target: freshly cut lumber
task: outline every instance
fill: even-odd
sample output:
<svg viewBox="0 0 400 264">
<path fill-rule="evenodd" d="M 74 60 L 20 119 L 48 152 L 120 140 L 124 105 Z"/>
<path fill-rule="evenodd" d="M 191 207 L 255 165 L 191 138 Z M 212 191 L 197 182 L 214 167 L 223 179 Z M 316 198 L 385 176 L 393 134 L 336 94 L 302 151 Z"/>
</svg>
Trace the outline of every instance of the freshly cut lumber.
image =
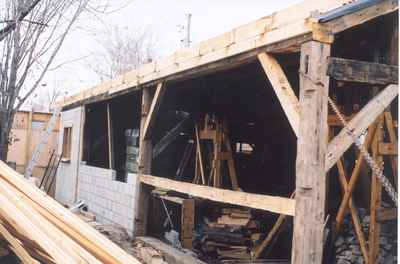
<svg viewBox="0 0 400 264">
<path fill-rule="evenodd" d="M 236 191 L 221 189 L 213 187 L 199 185 L 185 182 L 181 182 L 150 175 L 139 175 L 139 181 L 146 184 L 156 187 L 164 188 L 178 192 L 188 194 L 197 197 L 219 202 L 259 209 L 281 214 L 294 216 L 295 200 L 287 198 L 268 195 L 254 194 Z"/>
<path fill-rule="evenodd" d="M 34 186 L 28 183 L 22 176 L 2 162 L 0 162 L 0 178 L 5 180 L 21 194 L 32 201 L 31 207 L 38 211 L 42 216 L 86 250 L 102 263 L 114 263 L 118 264 L 127 263 L 141 263 L 136 259 L 129 255 L 120 248 L 87 224 L 74 214 L 65 208 L 57 202 Z M 62 254 L 55 257 L 54 254 L 58 253 L 55 249 L 52 256 L 56 263 L 75 263 L 69 256 L 61 257 Z M 35 243 L 43 243 L 42 239 L 46 239 L 47 235 L 42 238 L 36 237 Z M 14 207 L 4 195 L 2 195 L 4 201 L 12 207 Z M 8 210 L 4 210 L 0 215 L 8 216 Z M 44 249 L 49 250 L 50 246 L 43 246 Z M 25 216 L 20 212 L 21 217 Z M 31 235 L 34 233 L 28 231 Z M 66 261 L 59 260 L 63 258 Z M 38 231 L 41 232 L 40 228 Z"/>
<path fill-rule="evenodd" d="M 0 193 L 4 194 L 9 200 L 13 203 L 30 219 L 35 222 L 40 229 L 44 231 L 47 236 L 53 241 L 65 252 L 69 255 L 80 261 L 88 263 L 95 263 L 99 264 L 102 263 L 94 257 L 81 247 L 74 241 L 54 226 L 45 218 L 36 211 L 31 209 L 36 207 L 30 200 L 25 198 L 23 195 L 19 194 L 17 190 L 13 187 L 8 184 L 5 180 L 0 178 Z"/>
<path fill-rule="evenodd" d="M 11 234 L 8 231 L 2 224 L 0 221 L 0 234 L 8 241 L 11 246 L 11 248 L 14 252 L 20 259 L 23 262 L 21 263 L 40 264 L 39 262 L 32 258 L 29 254 L 21 245 L 15 237 Z"/>
<path fill-rule="evenodd" d="M 351 120 L 348 124 L 348 128 L 352 131 L 353 135 L 358 136 L 367 129 L 370 124 L 386 109 L 398 94 L 398 85 L 391 84 L 389 85 L 377 95 L 366 104 Z M 354 140 L 352 136 L 348 134 L 347 130 L 345 128 L 336 136 L 330 142 L 326 153 L 325 162 L 325 171 L 329 171 L 338 160 L 343 154 L 354 142 Z"/>
<path fill-rule="evenodd" d="M 54 241 L 50 240 L 44 232 L 39 228 L 14 205 L 3 195 L 0 192 L 0 201 L 1 205 L 0 209 L 0 213 L 7 221 L 15 226 L 20 230 L 29 235 L 29 237 L 36 241 L 41 247 L 46 249 L 49 254 L 52 258 L 57 260 L 57 263 L 66 263 L 64 264 L 77 263 L 74 259 L 65 253 Z"/>
</svg>

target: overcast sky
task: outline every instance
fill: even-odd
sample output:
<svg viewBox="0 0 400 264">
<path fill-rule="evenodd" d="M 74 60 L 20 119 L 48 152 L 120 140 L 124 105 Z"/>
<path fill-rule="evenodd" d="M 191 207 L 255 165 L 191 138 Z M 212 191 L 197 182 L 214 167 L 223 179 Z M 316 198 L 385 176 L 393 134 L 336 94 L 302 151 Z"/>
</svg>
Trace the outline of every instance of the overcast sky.
<svg viewBox="0 0 400 264">
<path fill-rule="evenodd" d="M 54 86 L 67 87 L 70 95 L 80 90 L 96 85 L 99 81 L 96 75 L 89 69 L 88 64 L 93 54 L 101 50 L 100 43 L 104 26 L 117 26 L 128 31 L 139 29 L 150 30 L 157 41 L 157 55 L 161 57 L 168 55 L 181 47 L 181 41 L 184 37 L 183 32 L 179 32 L 178 26 L 186 23 L 186 14 L 192 14 L 191 37 L 194 43 L 204 40 L 223 33 L 233 28 L 271 14 L 274 12 L 299 2 L 299 0 L 281 0 L 277 1 L 267 0 L 151 0 L 134 0 L 127 2 L 129 0 L 113 0 L 111 2 L 117 7 L 125 6 L 117 11 L 107 14 L 100 15 L 98 20 L 91 16 L 84 16 L 77 27 L 67 39 L 54 65 L 67 61 L 80 59 L 74 62 L 69 63 L 49 73 L 44 80 L 47 89 Z M 127 7 L 123 3 L 128 3 Z"/>
</svg>

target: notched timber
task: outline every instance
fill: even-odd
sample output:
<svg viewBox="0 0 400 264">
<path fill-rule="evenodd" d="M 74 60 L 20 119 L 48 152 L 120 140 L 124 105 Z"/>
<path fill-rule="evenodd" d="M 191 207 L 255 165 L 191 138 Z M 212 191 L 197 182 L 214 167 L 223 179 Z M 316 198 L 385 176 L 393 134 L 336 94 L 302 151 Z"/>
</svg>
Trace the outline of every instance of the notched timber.
<svg viewBox="0 0 400 264">
<path fill-rule="evenodd" d="M 379 84 L 383 85 L 388 84 L 398 84 L 398 67 L 390 65 L 361 61 L 341 58 L 331 57 L 328 62 L 328 67 L 327 74 L 331 77 L 337 80 L 344 81 L 365 83 L 372 84 Z"/>
</svg>

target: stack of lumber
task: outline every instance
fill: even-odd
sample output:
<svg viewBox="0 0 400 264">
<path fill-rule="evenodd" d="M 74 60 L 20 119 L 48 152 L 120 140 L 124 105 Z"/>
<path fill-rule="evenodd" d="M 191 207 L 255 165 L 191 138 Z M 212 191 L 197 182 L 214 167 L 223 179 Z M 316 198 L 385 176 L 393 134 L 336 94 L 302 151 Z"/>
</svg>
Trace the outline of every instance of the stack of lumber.
<svg viewBox="0 0 400 264">
<path fill-rule="evenodd" d="M 204 219 L 205 225 L 201 230 L 202 242 L 201 248 L 203 253 L 208 256 L 212 255 L 217 257 L 219 259 L 236 259 L 249 260 L 251 257 L 251 249 L 261 240 L 261 234 L 259 230 L 261 224 L 255 219 L 254 219 L 249 209 L 229 208 L 222 208 L 220 211 L 218 216 L 214 218 L 215 222 L 208 219 Z"/>
<path fill-rule="evenodd" d="M 61 263 L 65 264 L 80 263 L 116 263 L 121 264 L 140 263 L 138 260 L 128 254 L 74 214 L 33 185 L 29 183 L 19 174 L 4 163 L 0 161 L 0 233 L 3 239 L 7 241 L 11 250 L 19 257 L 22 263 Z"/>
</svg>

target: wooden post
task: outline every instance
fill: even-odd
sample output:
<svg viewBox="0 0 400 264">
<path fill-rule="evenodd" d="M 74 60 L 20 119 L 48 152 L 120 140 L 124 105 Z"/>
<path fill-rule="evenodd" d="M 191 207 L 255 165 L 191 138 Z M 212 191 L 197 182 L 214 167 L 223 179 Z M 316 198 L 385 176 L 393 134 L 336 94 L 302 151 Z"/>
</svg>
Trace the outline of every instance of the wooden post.
<svg viewBox="0 0 400 264">
<path fill-rule="evenodd" d="M 140 128 L 139 158 L 139 169 L 138 176 L 142 175 L 151 173 L 152 151 L 152 143 L 150 139 L 145 139 L 143 131 L 150 108 L 151 102 L 152 102 L 149 88 L 143 88 L 142 91 L 141 119 Z M 140 182 L 138 177 L 137 182 L 137 200 L 136 209 L 135 236 L 144 236 L 146 233 L 149 199 L 150 195 L 148 187 L 144 186 L 144 184 Z"/>
<path fill-rule="evenodd" d="M 107 135 L 108 143 L 109 169 L 114 169 L 114 158 L 113 139 L 113 131 L 111 115 L 111 109 L 109 101 L 107 104 Z"/>
<path fill-rule="evenodd" d="M 182 202 L 182 208 L 181 206 L 182 211 L 181 215 L 182 233 L 182 244 L 184 248 L 192 249 L 193 243 L 193 235 L 195 216 L 195 200 L 193 199 L 184 199 Z"/>
<path fill-rule="evenodd" d="M 325 218 L 325 199 L 326 193 L 325 160 L 328 138 L 327 110 L 328 106 L 327 100 L 329 85 L 329 78 L 326 74 L 328 56 L 330 55 L 330 44 L 314 41 L 305 42 L 301 47 L 300 70 L 300 122 L 297 147 L 296 174 L 296 205 L 294 223 L 293 245 L 292 250 L 292 263 L 299 264 L 318 264 L 322 263 L 323 251 L 323 233 Z"/>
<path fill-rule="evenodd" d="M 370 213 L 370 217 L 369 240 L 369 258 L 368 263 L 377 263 L 377 259 L 379 254 L 380 232 L 380 222 L 379 224 L 377 213 L 381 206 L 382 187 L 375 173 L 374 175 L 373 173 L 371 183 L 371 192 Z M 372 144 L 372 152 L 373 158 L 378 165 L 383 169 L 383 156 L 379 154 L 378 147 L 379 143 L 383 140 L 382 128 L 384 120 L 382 114 L 378 121 L 378 125 L 374 140 Z"/>
</svg>

